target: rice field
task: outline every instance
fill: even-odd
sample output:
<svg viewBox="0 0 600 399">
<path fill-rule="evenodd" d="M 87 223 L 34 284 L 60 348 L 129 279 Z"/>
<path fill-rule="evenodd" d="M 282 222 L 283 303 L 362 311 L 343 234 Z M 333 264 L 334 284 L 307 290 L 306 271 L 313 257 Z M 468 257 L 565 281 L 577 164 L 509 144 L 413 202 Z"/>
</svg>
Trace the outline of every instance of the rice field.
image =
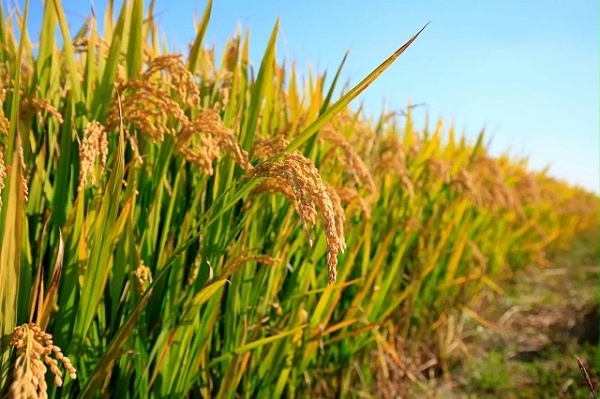
<svg viewBox="0 0 600 399">
<path fill-rule="evenodd" d="M 333 75 L 311 73 L 304 77 L 276 62 L 277 22 L 260 64 L 251 65 L 248 34 L 231 37 L 222 56 L 202 45 L 212 8 L 209 0 L 186 55 L 170 54 L 153 18 L 152 2 L 146 10 L 141 0 L 125 0 L 120 11 L 109 0 L 105 16 L 91 16 L 77 32 L 70 32 L 59 0 L 45 1 L 40 38 L 31 38 L 24 29 L 28 11 L 0 10 L 0 368 L 1 397 L 229 398 L 240 397 L 355 397 L 376 393 L 381 380 L 419 381 L 423 374 L 449 374 L 449 360 L 464 351 L 465 319 L 486 323 L 473 309 L 502 295 L 502 282 L 515 271 L 534 263 L 544 266 L 546 248 L 567 246 L 577 234 L 599 226 L 598 196 L 527 168 L 527 159 L 489 155 L 482 132 L 474 143 L 440 120 L 416 130 L 409 107 L 405 118 L 384 112 L 372 119 L 347 105 L 409 47 L 420 45 L 416 34 L 355 87 L 345 86 L 339 99 L 333 97 L 345 59 Z"/>
</svg>

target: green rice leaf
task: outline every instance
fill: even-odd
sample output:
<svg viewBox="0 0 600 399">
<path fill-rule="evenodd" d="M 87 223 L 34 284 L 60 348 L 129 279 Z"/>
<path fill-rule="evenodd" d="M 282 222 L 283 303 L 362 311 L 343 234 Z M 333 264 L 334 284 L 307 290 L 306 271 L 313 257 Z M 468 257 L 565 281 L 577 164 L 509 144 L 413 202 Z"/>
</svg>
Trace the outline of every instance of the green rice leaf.
<svg viewBox="0 0 600 399">
<path fill-rule="evenodd" d="M 427 24 L 407 42 L 396 51 L 370 74 L 335 103 L 324 113 L 321 115 L 287 146 L 285 151 L 292 152 L 299 148 L 303 144 L 330 120 L 342 109 L 347 105 L 363 91 L 397 59 L 413 42 L 428 25 Z"/>
</svg>

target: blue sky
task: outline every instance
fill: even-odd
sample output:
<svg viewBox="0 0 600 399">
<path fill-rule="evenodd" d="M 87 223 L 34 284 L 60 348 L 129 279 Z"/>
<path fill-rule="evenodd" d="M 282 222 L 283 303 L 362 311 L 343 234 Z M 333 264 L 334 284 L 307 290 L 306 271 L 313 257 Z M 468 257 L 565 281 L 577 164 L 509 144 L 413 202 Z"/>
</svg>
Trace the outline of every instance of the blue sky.
<svg viewBox="0 0 600 399">
<path fill-rule="evenodd" d="M 220 49 L 241 23 L 243 30 L 250 26 L 251 59 L 258 66 L 276 18 L 281 18 L 278 52 L 278 59 L 295 60 L 300 70 L 305 69 L 309 63 L 319 71 L 330 70 L 332 75 L 346 51 L 351 50 L 343 74 L 343 82 L 357 83 L 430 20 L 430 25 L 410 48 L 370 87 L 358 99 L 369 113 L 378 113 L 384 101 L 389 110 L 404 109 L 408 101 L 427 104 L 414 110 L 415 118 L 423 120 L 428 112 L 431 121 L 443 116 L 448 125 L 453 120 L 458 131 L 474 139 L 481 129 L 485 129 L 493 155 L 509 149 L 515 156 L 529 156 L 531 168 L 541 169 L 550 164 L 551 175 L 599 192 L 599 3 L 595 1 L 514 1 L 494 2 L 413 0 L 407 1 L 215 1 L 205 43 Z M 156 0 L 157 20 L 173 49 L 183 52 L 194 36 L 194 15 L 199 17 L 204 10 L 205 2 Z M 74 32 L 89 13 L 91 3 L 77 0 L 67 0 L 62 3 Z M 39 26 L 42 8 L 40 0 L 32 0 L 29 27 Z M 104 16 L 105 1 L 95 1 L 94 6 L 100 19 Z M 38 34 L 32 27 L 30 34 Z"/>
</svg>

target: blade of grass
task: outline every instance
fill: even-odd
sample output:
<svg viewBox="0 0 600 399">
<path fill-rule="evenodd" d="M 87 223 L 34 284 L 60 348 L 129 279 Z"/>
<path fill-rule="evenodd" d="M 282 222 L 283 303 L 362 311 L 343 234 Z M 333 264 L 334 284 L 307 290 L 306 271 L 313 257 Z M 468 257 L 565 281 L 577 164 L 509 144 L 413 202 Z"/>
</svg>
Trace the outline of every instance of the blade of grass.
<svg viewBox="0 0 600 399">
<path fill-rule="evenodd" d="M 251 100 L 248 108 L 245 113 L 244 117 L 243 126 L 244 126 L 240 141 L 243 149 L 251 155 L 251 150 L 254 139 L 257 124 L 264 98 L 265 91 L 268 85 L 272 84 L 273 74 L 273 69 L 275 61 L 275 52 L 276 40 L 280 21 L 278 19 L 274 27 L 262 60 L 257 79 L 252 88 Z"/>
<path fill-rule="evenodd" d="M 329 107 L 335 89 L 345 63 L 349 54 L 349 51 L 347 51 L 344 56 L 337 70 L 332 83 L 325 98 L 321 107 L 319 111 L 319 116 L 323 115 Z M 317 137 L 315 133 L 308 141 L 304 154 L 308 157 L 312 159 L 312 154 Z"/>
<path fill-rule="evenodd" d="M 348 93 L 343 96 L 324 113 L 311 124 L 285 148 L 285 152 L 292 152 L 296 150 L 319 130 L 341 110 L 347 105 L 363 91 L 379 76 L 406 50 L 428 25 L 428 23 L 416 34 L 407 42 L 397 50 L 394 53 L 358 84 L 351 89 Z"/>
<path fill-rule="evenodd" d="M 10 179 L 5 179 L 0 201 L 4 205 L 0 211 L 0 312 L 1 316 L 0 331 L 0 386 L 4 386 L 8 375 L 11 343 L 9 339 L 17 322 L 20 273 L 21 267 L 21 250 L 24 209 L 25 199 L 22 185 L 23 179 L 22 160 L 18 157 L 18 152 L 22 145 L 18 130 L 21 81 L 21 65 L 25 44 L 26 37 L 25 33 L 29 6 L 29 0 L 25 4 L 21 27 L 21 34 L 18 51 L 16 55 L 14 74 L 13 81 L 14 87 L 11 99 L 9 137 L 3 152 L 4 164 L 11 165 Z"/>
<path fill-rule="evenodd" d="M 189 70 L 193 73 L 195 72 L 199 61 L 203 53 L 202 43 L 207 29 L 210 18 L 212 7 L 212 0 L 209 0 L 206 5 L 203 15 L 197 30 L 196 36 L 192 45 L 188 59 L 189 65 Z"/>
</svg>

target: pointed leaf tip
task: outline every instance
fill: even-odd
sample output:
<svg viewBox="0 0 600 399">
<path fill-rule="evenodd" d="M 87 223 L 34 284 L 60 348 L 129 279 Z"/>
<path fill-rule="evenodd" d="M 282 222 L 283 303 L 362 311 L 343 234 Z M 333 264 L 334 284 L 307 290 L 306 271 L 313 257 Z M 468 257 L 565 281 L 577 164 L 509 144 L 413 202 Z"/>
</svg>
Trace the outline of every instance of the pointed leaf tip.
<svg viewBox="0 0 600 399">
<path fill-rule="evenodd" d="M 305 129 L 293 140 L 288 145 L 285 149 L 286 152 L 292 152 L 297 149 L 319 131 L 319 129 L 323 126 L 330 120 L 342 109 L 362 92 L 394 62 L 412 43 L 429 24 L 429 22 L 408 41 L 382 63 L 370 74 L 343 96 L 309 126 Z"/>
</svg>

